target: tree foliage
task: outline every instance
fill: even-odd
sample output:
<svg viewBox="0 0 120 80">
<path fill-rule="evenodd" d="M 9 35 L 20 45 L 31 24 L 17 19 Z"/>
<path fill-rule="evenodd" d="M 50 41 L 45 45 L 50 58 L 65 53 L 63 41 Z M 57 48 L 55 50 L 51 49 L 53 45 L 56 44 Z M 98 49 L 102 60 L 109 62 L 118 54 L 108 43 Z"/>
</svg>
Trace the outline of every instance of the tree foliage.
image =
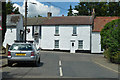
<svg viewBox="0 0 120 80">
<path fill-rule="evenodd" d="M 12 13 L 16 14 L 20 14 L 19 9 L 20 8 L 13 7 L 13 4 L 15 3 L 9 2 L 7 3 L 6 4 L 6 14 L 12 14 Z"/>
<path fill-rule="evenodd" d="M 73 10 L 71 5 L 70 4 L 70 9 L 68 9 L 69 13 L 68 11 L 68 16 L 73 16 L 72 10 Z"/>
<path fill-rule="evenodd" d="M 93 7 L 95 10 L 96 16 L 120 16 L 120 4 L 119 6 L 120 2 L 79 2 L 81 3 L 77 3 L 79 4 L 75 6 L 74 10 L 77 10 L 78 11 L 77 15 L 79 16 L 82 15 L 80 16 L 84 15 L 88 15 L 86 16 L 91 15 Z M 69 8 L 68 13 L 70 13 L 69 9 L 70 10 Z"/>
</svg>

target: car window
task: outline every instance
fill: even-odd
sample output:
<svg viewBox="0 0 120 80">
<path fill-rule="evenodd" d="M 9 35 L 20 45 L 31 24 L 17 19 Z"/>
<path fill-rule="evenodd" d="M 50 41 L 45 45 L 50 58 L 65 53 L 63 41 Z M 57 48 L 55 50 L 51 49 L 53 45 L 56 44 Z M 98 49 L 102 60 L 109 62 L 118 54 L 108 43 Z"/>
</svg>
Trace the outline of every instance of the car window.
<svg viewBox="0 0 120 80">
<path fill-rule="evenodd" d="M 10 48 L 10 50 L 33 50 L 32 46 L 29 44 L 13 44 Z"/>
</svg>

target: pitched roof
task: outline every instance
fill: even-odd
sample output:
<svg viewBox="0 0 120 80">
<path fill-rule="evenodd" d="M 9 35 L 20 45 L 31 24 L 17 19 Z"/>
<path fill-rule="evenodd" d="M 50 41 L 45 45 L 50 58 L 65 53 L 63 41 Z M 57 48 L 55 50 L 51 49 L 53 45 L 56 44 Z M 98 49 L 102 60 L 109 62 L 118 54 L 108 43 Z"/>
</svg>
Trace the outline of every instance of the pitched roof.
<svg viewBox="0 0 120 80">
<path fill-rule="evenodd" d="M 42 24 L 43 20 L 44 21 L 49 19 L 46 17 L 33 17 L 31 18 L 27 18 L 27 26 L 37 26 L 38 24 L 38 26 Z M 24 20 L 24 26 L 25 24 L 25 18 Z"/>
<path fill-rule="evenodd" d="M 43 22 L 41 25 L 91 25 L 92 23 L 92 16 L 63 16 L 59 17 L 52 17 L 49 19 Z"/>
<path fill-rule="evenodd" d="M 120 17 L 96 17 L 94 20 L 94 27 L 92 31 L 95 32 L 100 32 L 108 22 L 112 22 L 111 21 L 116 19 L 120 19 Z"/>
<path fill-rule="evenodd" d="M 22 15 L 20 14 L 11 14 L 13 15 L 9 14 L 11 15 L 7 15 L 7 19 L 6 23 L 7 27 L 16 27 L 16 26 L 18 23 L 20 19 L 21 16 L 22 18 Z"/>
</svg>

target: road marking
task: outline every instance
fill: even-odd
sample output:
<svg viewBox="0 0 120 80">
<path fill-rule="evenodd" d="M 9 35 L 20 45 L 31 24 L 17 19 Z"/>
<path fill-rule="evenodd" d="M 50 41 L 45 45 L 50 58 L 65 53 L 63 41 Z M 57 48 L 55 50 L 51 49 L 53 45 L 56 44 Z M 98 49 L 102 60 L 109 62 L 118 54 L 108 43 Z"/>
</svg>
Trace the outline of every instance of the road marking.
<svg viewBox="0 0 120 80">
<path fill-rule="evenodd" d="M 60 75 L 62 78 L 63 74 L 62 67 L 58 68 L 60 69 Z"/>
<path fill-rule="evenodd" d="M 63 65 L 62 64 L 61 59 L 59 62 L 59 66 Z"/>
<path fill-rule="evenodd" d="M 112 69 L 101 64 L 95 61 L 94 60 L 95 63 L 103 67 L 108 69 L 117 73 L 120 73 L 120 72 Z"/>
</svg>

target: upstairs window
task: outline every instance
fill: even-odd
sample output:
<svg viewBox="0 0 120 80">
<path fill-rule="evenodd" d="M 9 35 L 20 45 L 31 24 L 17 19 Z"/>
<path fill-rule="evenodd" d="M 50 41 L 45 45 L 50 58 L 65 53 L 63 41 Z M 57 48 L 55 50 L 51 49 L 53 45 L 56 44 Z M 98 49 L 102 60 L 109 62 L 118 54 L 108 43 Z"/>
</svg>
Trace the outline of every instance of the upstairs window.
<svg viewBox="0 0 120 80">
<path fill-rule="evenodd" d="M 59 26 L 55 26 L 55 34 L 59 34 Z"/>
<path fill-rule="evenodd" d="M 77 34 L 77 27 L 75 25 L 73 28 L 73 34 Z"/>
</svg>

